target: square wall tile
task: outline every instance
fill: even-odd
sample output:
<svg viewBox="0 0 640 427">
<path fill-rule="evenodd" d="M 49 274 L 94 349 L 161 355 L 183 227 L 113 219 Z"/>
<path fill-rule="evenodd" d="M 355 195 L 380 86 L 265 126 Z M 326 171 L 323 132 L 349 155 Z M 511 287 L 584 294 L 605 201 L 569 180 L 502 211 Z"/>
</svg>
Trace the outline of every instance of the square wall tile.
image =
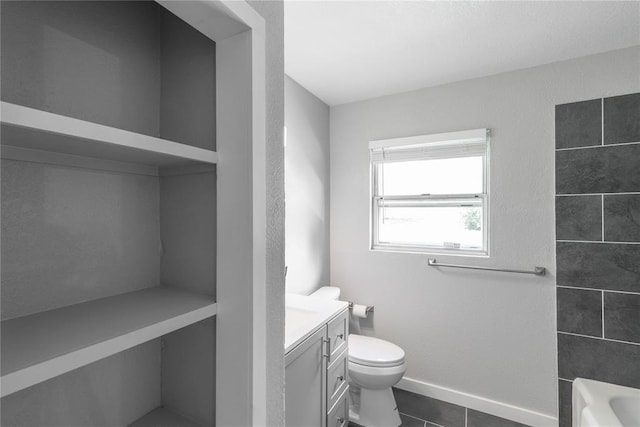
<svg viewBox="0 0 640 427">
<path fill-rule="evenodd" d="M 640 144 L 630 144 L 632 145 L 604 146 L 574 150 L 556 151 L 556 194 L 564 194 L 610 193 L 625 192 L 640 192 Z"/>
<path fill-rule="evenodd" d="M 577 240 L 600 241 L 602 238 L 602 197 L 598 195 L 593 196 L 564 196 L 556 197 L 555 203 L 556 209 L 556 238 L 559 240 Z"/>
<path fill-rule="evenodd" d="M 604 232 L 606 241 L 623 242 L 640 242 L 640 195 L 606 195 L 604 198 Z M 638 162 L 640 167 L 640 158 Z"/>
<path fill-rule="evenodd" d="M 527 425 L 492 415 L 470 409 L 468 409 L 467 416 L 467 427 L 528 427 Z"/>
<path fill-rule="evenodd" d="M 598 337 L 602 337 L 602 291 L 594 291 L 557 287 L 557 327 L 558 331 L 587 335 Z"/>
<path fill-rule="evenodd" d="M 604 99 L 604 144 L 610 144 L 636 142 L 640 142 L 640 93 L 626 95 L 613 97 Z"/>
<path fill-rule="evenodd" d="M 640 343 L 640 294 L 629 294 L 604 292 L 604 330 L 605 338 L 615 339 L 625 341 Z M 640 359 L 636 362 L 640 365 Z"/>
<path fill-rule="evenodd" d="M 396 400 L 399 412 L 401 413 L 446 427 L 465 427 L 465 408 L 457 405 L 424 396 L 397 388 L 393 388 L 394 395 Z"/>
<path fill-rule="evenodd" d="M 572 427 L 572 382 L 560 379 L 558 382 L 559 404 L 559 427 Z"/>
<path fill-rule="evenodd" d="M 601 339 L 570 335 L 558 332 L 558 377 L 570 380 L 580 377 L 632 387 L 640 388 L 640 345 L 623 343 Z"/>
<path fill-rule="evenodd" d="M 556 243 L 557 285 L 567 287 L 577 287 L 634 292 L 640 293 L 640 244 L 587 243 L 560 242 Z"/>
<path fill-rule="evenodd" d="M 555 109 L 555 118 L 556 148 L 571 148 L 598 145 L 602 145 L 602 127 L 601 129 L 602 117 L 601 109 L 602 99 L 591 100 L 560 105 L 557 105 Z"/>
</svg>

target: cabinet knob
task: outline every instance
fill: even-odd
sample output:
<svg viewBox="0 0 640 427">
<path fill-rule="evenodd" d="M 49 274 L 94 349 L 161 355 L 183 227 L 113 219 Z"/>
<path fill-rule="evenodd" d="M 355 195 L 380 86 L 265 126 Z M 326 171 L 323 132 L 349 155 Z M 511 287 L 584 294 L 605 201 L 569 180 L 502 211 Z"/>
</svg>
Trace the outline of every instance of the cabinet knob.
<svg viewBox="0 0 640 427">
<path fill-rule="evenodd" d="M 337 419 L 338 423 L 342 424 L 343 422 L 344 424 L 345 418 L 343 417 L 338 417 Z"/>
<path fill-rule="evenodd" d="M 344 334 L 338 334 L 337 337 L 338 339 L 342 339 L 344 338 Z"/>
<path fill-rule="evenodd" d="M 344 376 L 339 376 L 336 378 L 340 381 L 344 381 Z"/>
</svg>

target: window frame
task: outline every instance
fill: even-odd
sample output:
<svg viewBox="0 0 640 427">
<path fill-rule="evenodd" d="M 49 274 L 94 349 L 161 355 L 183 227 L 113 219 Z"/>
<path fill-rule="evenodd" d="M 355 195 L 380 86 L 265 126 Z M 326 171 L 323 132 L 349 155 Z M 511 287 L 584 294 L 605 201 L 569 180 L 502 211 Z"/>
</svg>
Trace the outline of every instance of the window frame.
<svg viewBox="0 0 640 427">
<path fill-rule="evenodd" d="M 370 213 L 369 217 L 370 225 L 369 249 L 373 251 L 414 253 L 436 255 L 441 254 L 459 256 L 490 257 L 489 208 L 490 129 L 475 129 L 466 131 L 370 141 L 369 145 L 370 161 Z M 374 151 L 387 148 L 398 149 L 413 147 L 422 147 L 426 148 L 444 145 L 454 147 L 463 145 L 472 141 L 483 141 L 484 151 L 481 155 L 483 160 L 482 187 L 482 193 L 460 194 L 412 195 L 386 196 L 379 194 L 380 174 L 385 160 L 374 162 Z M 409 207 L 413 206 L 420 207 L 419 203 L 427 201 L 434 201 L 433 206 L 462 206 L 470 203 L 477 204 L 479 199 L 482 209 L 482 241 L 483 247 L 479 249 L 463 248 L 451 248 L 443 245 L 409 244 L 379 241 L 379 219 L 380 203 L 386 200 L 392 202 L 406 202 Z M 474 157 L 478 156 L 442 156 L 438 158 Z M 422 160 L 417 158 L 408 158 L 400 161 Z M 460 201 L 457 205 L 454 201 Z"/>
</svg>

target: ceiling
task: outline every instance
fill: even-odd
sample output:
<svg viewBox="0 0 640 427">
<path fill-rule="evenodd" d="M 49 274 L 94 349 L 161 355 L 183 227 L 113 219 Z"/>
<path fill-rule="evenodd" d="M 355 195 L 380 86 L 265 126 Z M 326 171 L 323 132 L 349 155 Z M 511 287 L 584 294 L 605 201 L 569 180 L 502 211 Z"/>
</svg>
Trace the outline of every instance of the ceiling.
<svg viewBox="0 0 640 427">
<path fill-rule="evenodd" d="M 472 1 L 317 1 L 289 0 L 285 3 L 285 73 L 331 106 L 534 66 L 632 46 L 640 44 L 640 1 Z"/>
</svg>

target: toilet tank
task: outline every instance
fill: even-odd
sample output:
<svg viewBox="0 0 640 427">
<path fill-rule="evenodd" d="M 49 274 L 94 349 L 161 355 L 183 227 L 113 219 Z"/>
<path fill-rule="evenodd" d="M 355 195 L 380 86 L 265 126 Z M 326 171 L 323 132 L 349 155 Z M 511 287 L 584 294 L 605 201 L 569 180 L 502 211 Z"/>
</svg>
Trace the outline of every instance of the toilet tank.
<svg viewBox="0 0 640 427">
<path fill-rule="evenodd" d="M 323 286 L 318 289 L 308 296 L 310 297 L 321 298 L 327 300 L 338 300 L 340 296 L 340 288 L 331 286 Z"/>
</svg>

